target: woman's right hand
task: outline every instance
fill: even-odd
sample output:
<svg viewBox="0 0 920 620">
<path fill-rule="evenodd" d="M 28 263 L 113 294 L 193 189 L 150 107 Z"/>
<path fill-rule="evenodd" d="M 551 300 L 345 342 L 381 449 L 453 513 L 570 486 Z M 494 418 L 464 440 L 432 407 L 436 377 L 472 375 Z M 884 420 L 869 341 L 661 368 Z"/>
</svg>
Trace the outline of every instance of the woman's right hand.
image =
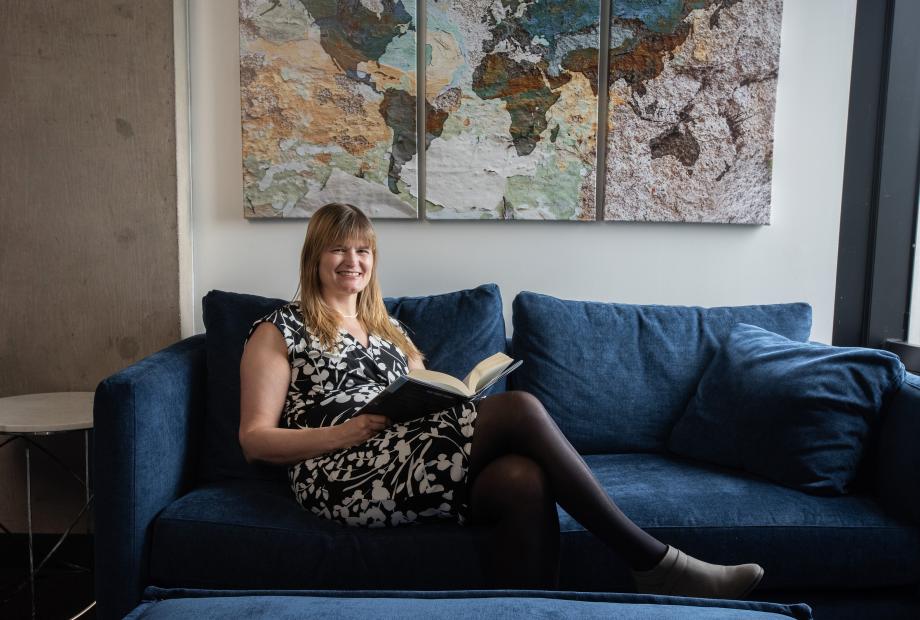
<svg viewBox="0 0 920 620">
<path fill-rule="evenodd" d="M 371 438 L 390 425 L 390 421 L 386 416 L 371 414 L 360 414 L 335 427 L 340 431 L 341 448 L 347 448 L 364 442 Z"/>
</svg>

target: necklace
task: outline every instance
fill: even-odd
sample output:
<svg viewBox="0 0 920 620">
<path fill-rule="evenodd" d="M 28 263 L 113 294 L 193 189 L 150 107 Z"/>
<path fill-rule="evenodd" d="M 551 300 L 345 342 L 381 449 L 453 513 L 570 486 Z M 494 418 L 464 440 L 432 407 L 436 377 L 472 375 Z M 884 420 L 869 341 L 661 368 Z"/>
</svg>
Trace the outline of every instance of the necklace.
<svg viewBox="0 0 920 620">
<path fill-rule="evenodd" d="M 323 305 L 339 314 L 342 317 L 348 319 L 353 319 L 358 317 L 359 311 L 354 314 L 350 315 L 345 314 L 338 310 L 326 304 L 325 300 L 321 300 L 322 305 Z"/>
</svg>

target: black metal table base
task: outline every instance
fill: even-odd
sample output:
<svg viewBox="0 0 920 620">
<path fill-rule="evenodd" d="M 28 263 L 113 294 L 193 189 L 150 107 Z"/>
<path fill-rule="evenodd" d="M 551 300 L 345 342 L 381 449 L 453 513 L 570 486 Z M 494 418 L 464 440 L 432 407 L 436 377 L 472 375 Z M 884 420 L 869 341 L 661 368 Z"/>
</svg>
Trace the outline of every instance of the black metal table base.
<svg viewBox="0 0 920 620">
<path fill-rule="evenodd" d="M 31 618 L 36 618 L 35 587 L 35 577 L 47 564 L 91 507 L 94 497 L 89 486 L 89 434 L 92 429 L 83 429 L 84 437 L 84 476 L 82 477 L 59 458 L 46 448 L 34 440 L 33 436 L 45 436 L 67 431 L 32 433 L 3 433 L 10 437 L 0 444 L 0 449 L 17 441 L 24 442 L 26 469 L 26 498 L 29 562 L 29 575 L 10 592 L 10 599 L 28 586 L 30 593 Z M 45 556 L 35 565 L 33 538 L 32 509 L 31 452 L 33 448 L 39 450 L 75 478 L 85 488 L 85 502 L 81 509 Z M 95 601 L 70 619 L 74 620 L 83 616 L 95 606 Z M 0 529 L 9 534 L 8 529 L 0 522 Z"/>
</svg>

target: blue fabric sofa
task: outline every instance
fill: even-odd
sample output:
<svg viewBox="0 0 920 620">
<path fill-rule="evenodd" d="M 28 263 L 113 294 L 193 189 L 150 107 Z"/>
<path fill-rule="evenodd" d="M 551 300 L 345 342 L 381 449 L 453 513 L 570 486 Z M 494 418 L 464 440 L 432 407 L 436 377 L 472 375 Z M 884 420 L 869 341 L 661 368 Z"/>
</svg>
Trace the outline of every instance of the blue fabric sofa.
<svg viewBox="0 0 920 620">
<path fill-rule="evenodd" d="M 686 458 L 669 451 L 669 438 L 725 338 L 740 323 L 757 326 L 795 342 L 808 340 L 812 313 L 806 304 L 703 308 L 574 302 L 531 293 L 519 293 L 513 304 L 514 337 L 506 341 L 500 294 L 495 284 L 450 294 L 385 300 L 392 315 L 404 322 L 432 368 L 461 376 L 478 360 L 505 347 L 524 363 L 500 389 L 524 389 L 538 396 L 617 502 L 633 520 L 659 538 L 707 561 L 722 563 L 760 562 L 767 574 L 751 599 L 781 603 L 808 602 L 818 618 L 917 617 L 920 612 L 920 415 L 920 380 L 911 376 L 885 402 L 864 440 L 855 479 L 844 495 L 810 494 L 743 470 Z M 95 399 L 96 593 L 100 618 L 122 617 L 138 604 L 146 586 L 219 590 L 475 590 L 487 587 L 481 567 L 483 531 L 448 523 L 371 530 L 341 527 L 303 512 L 291 497 L 283 468 L 247 465 L 236 442 L 239 410 L 238 364 L 249 325 L 284 301 L 213 291 L 203 301 L 207 334 L 190 337 L 127 368 L 100 383 Z M 561 590 L 629 593 L 633 588 L 626 565 L 562 511 Z"/>
</svg>

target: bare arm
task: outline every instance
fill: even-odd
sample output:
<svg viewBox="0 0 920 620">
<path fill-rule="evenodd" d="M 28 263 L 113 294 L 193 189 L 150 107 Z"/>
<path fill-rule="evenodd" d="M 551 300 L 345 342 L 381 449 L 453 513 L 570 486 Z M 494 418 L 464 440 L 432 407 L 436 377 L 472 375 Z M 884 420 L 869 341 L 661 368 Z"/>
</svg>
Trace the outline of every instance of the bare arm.
<svg viewBox="0 0 920 620">
<path fill-rule="evenodd" d="M 241 362 L 241 403 L 239 441 L 248 462 L 261 461 L 279 464 L 291 464 L 363 442 L 375 435 L 390 423 L 385 417 L 376 415 L 361 415 L 337 426 L 309 429 L 287 429 L 278 427 L 290 382 L 291 372 L 283 337 L 274 326 L 264 323 L 257 328 L 246 345 Z"/>
</svg>

